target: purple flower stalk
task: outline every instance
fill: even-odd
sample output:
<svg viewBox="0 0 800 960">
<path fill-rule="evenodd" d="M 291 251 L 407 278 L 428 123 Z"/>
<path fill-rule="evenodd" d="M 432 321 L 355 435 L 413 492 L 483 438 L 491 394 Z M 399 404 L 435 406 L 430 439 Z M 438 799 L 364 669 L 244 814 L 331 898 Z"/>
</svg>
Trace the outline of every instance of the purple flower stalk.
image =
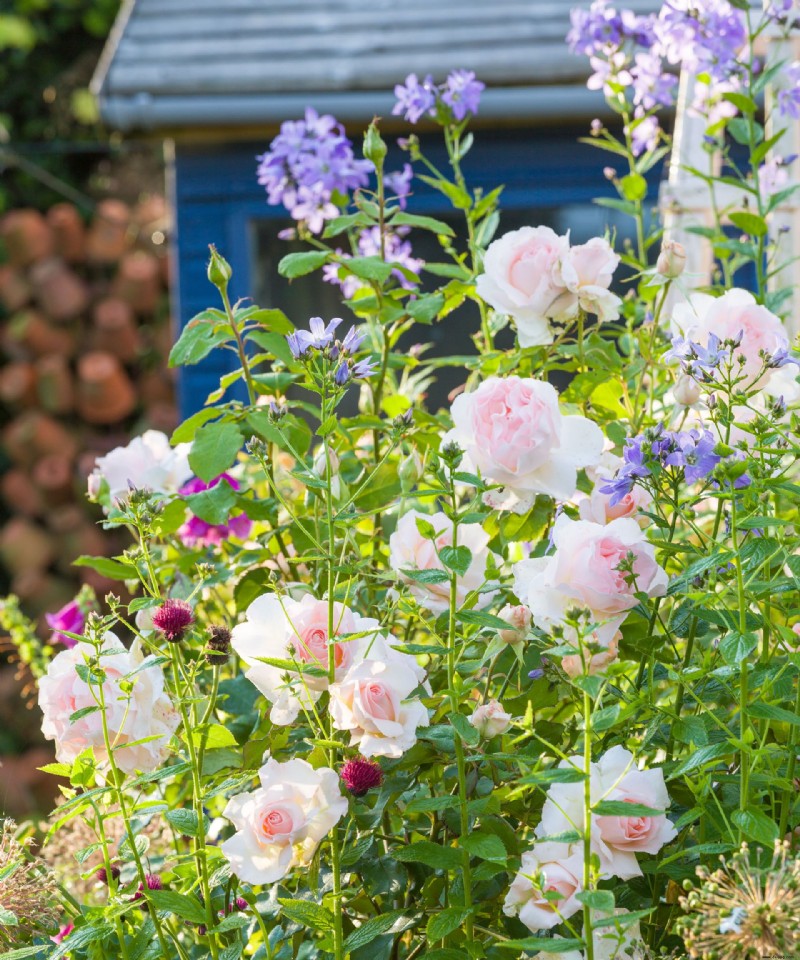
<svg viewBox="0 0 800 960">
<path fill-rule="evenodd" d="M 283 205 L 295 220 L 305 221 L 312 232 L 319 233 L 325 221 L 337 215 L 342 201 L 352 191 L 367 184 L 369 175 L 375 169 L 370 161 L 355 159 L 350 140 L 345 136 L 343 127 L 330 115 L 319 115 L 309 107 L 302 120 L 284 122 L 278 135 L 272 142 L 268 151 L 258 158 L 257 181 L 266 188 L 270 205 Z"/>
<path fill-rule="evenodd" d="M 477 80 L 473 71 L 465 70 L 456 70 L 449 74 L 441 95 L 442 101 L 450 107 L 456 120 L 462 121 L 469 115 L 477 115 L 479 107 L 481 93 L 485 88 L 485 84 Z"/>
<path fill-rule="evenodd" d="M 294 357 L 299 358 L 306 356 L 312 350 L 320 350 L 333 343 L 335 330 L 343 321 L 339 318 L 334 318 L 326 325 L 320 317 L 312 317 L 309 322 L 310 331 L 297 330 L 286 337 L 287 342 Z"/>
<path fill-rule="evenodd" d="M 416 74 L 412 73 L 407 76 L 404 84 L 395 85 L 394 91 L 397 101 L 392 110 L 393 115 L 403 115 L 405 120 L 415 125 L 424 115 L 433 115 L 435 111 L 436 99 L 435 89 L 431 75 L 427 75 L 420 84 Z"/>
<path fill-rule="evenodd" d="M 456 121 L 461 122 L 469 116 L 478 114 L 480 96 L 486 85 L 477 79 L 473 71 L 463 69 L 451 71 L 443 85 L 435 86 L 431 75 L 427 75 L 421 83 L 416 74 L 409 74 L 404 83 L 396 85 L 394 90 L 397 101 L 392 110 L 393 115 L 402 115 L 409 123 L 416 124 L 424 116 L 436 117 L 438 104 L 442 104 L 447 107 Z"/>
<path fill-rule="evenodd" d="M 800 119 L 800 61 L 796 61 L 784 70 L 782 85 L 777 95 L 777 103 L 778 111 L 782 117 L 789 117 L 795 120 Z"/>
</svg>

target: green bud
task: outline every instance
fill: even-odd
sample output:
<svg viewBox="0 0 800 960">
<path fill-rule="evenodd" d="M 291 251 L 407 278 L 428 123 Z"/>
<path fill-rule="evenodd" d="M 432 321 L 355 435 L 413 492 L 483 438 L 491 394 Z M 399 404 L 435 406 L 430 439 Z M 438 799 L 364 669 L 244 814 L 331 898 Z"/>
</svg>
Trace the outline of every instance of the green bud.
<svg viewBox="0 0 800 960">
<path fill-rule="evenodd" d="M 209 245 L 211 256 L 207 271 L 207 275 L 210 282 L 221 291 L 225 291 L 232 276 L 232 270 L 228 262 L 219 254 L 214 245 Z"/>
<path fill-rule="evenodd" d="M 363 153 L 364 157 L 372 162 L 378 171 L 382 170 L 383 163 L 388 151 L 386 144 L 381 137 L 377 125 L 377 120 L 373 119 L 364 136 Z"/>
</svg>

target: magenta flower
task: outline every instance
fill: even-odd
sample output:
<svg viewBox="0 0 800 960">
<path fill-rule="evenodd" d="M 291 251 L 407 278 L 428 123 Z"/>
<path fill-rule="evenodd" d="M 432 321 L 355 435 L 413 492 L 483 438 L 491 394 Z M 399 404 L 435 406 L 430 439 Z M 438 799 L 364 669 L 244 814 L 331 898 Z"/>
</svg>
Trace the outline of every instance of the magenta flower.
<svg viewBox="0 0 800 960">
<path fill-rule="evenodd" d="M 56 935 L 55 935 L 50 938 L 54 943 L 59 944 L 63 942 L 74 930 L 74 924 L 71 922 L 66 925 L 61 927 Z"/>
<path fill-rule="evenodd" d="M 163 634 L 166 639 L 171 642 L 177 642 L 181 640 L 188 629 L 194 621 L 192 606 L 186 601 L 177 599 L 167 599 L 155 612 L 152 619 L 154 628 Z"/>
<path fill-rule="evenodd" d="M 53 632 L 50 639 L 50 643 L 59 643 L 65 647 L 70 648 L 74 647 L 77 643 L 75 639 L 67 635 L 68 633 L 77 634 L 82 634 L 85 624 L 85 614 L 77 600 L 72 600 L 54 614 L 46 613 L 45 617 L 48 625 Z"/>
<path fill-rule="evenodd" d="M 355 797 L 362 797 L 371 789 L 381 785 L 383 778 L 383 771 L 377 762 L 359 756 L 346 762 L 340 773 L 341 780 L 348 791 Z"/>
<path fill-rule="evenodd" d="M 178 536 L 184 545 L 190 548 L 204 547 L 218 544 L 232 536 L 241 539 L 246 539 L 252 528 L 252 522 L 244 513 L 229 516 L 225 524 L 212 524 L 193 515 L 178 529 Z M 184 496 L 198 493 L 214 487 L 224 480 L 235 491 L 240 490 L 240 483 L 228 474 L 224 473 L 207 482 L 195 477 L 179 489 Z"/>
</svg>

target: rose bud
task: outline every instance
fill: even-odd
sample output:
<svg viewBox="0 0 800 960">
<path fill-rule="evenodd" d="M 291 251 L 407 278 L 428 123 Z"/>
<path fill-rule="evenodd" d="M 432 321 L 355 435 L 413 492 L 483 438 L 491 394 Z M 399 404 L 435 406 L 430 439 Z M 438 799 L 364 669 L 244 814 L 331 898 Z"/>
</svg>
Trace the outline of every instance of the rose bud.
<svg viewBox="0 0 800 960">
<path fill-rule="evenodd" d="M 525 604 L 513 605 L 507 604 L 497 615 L 509 625 L 509 629 L 499 631 L 500 638 L 505 642 L 511 645 L 521 642 L 525 637 L 531 622 L 531 612 Z"/>
<path fill-rule="evenodd" d="M 656 265 L 656 269 L 659 274 L 669 279 L 673 279 L 679 277 L 684 271 L 686 265 L 687 257 L 685 249 L 682 244 L 676 241 L 664 240 Z"/>
<path fill-rule="evenodd" d="M 511 727 L 511 714 L 506 713 L 499 702 L 495 700 L 491 700 L 477 707 L 468 721 L 484 738 L 489 739 L 504 733 Z"/>
<path fill-rule="evenodd" d="M 702 394 L 701 388 L 698 382 L 692 377 L 685 374 L 680 377 L 673 388 L 673 396 L 676 403 L 686 407 L 691 406 L 698 402 Z"/>
</svg>

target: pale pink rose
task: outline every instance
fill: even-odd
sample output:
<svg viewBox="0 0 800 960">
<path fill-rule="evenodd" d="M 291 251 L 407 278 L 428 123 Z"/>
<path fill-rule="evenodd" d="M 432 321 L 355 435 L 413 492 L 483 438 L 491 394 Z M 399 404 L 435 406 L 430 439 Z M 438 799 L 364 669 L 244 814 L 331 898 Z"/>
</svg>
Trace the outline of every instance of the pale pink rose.
<svg viewBox="0 0 800 960">
<path fill-rule="evenodd" d="M 548 344 L 554 341 L 549 321 L 575 309 L 576 297 L 568 291 L 562 275 L 562 260 L 569 251 L 569 237 L 557 235 L 550 227 L 524 227 L 507 233 L 489 245 L 484 256 L 484 272 L 476 280 L 476 293 L 499 312 L 515 318 L 520 345 L 526 347 Z"/>
<path fill-rule="evenodd" d="M 504 902 L 503 911 L 506 916 L 519 916 L 520 921 L 533 932 L 554 927 L 583 908 L 575 896 L 582 890 L 583 858 L 576 848 L 566 848 L 563 844 L 538 843 L 522 855 L 520 870 L 512 883 Z M 558 894 L 560 899 L 546 899 L 544 894 Z"/>
<path fill-rule="evenodd" d="M 417 727 L 429 725 L 428 709 L 419 701 L 407 699 L 420 684 L 419 669 L 399 661 L 383 662 L 376 660 L 365 660 L 351 668 L 340 681 L 330 687 L 330 712 L 335 729 L 350 731 L 350 745 L 358 747 L 364 757 L 383 756 L 398 758 L 415 744 Z"/>
<path fill-rule="evenodd" d="M 654 815 L 637 814 L 633 815 L 597 816 L 595 823 L 601 860 L 610 861 L 613 874 L 623 879 L 642 875 L 636 856 L 638 852 L 655 854 L 678 834 L 674 826 L 662 812 Z M 600 798 L 604 800 L 640 804 L 655 810 L 666 811 L 670 804 L 662 769 L 639 770 L 635 762 L 633 755 L 618 744 L 609 750 L 597 762 Z"/>
<path fill-rule="evenodd" d="M 569 654 L 562 657 L 561 665 L 566 674 L 573 678 L 584 675 L 596 675 L 601 673 L 617 658 L 619 641 L 621 634 L 618 632 L 605 643 L 599 640 L 596 634 L 593 635 L 593 643 L 600 649 L 587 651 L 582 659 L 580 654 Z"/>
<path fill-rule="evenodd" d="M 402 575 L 405 570 L 446 570 L 436 551 L 453 544 L 452 523 L 442 511 L 430 516 L 411 509 L 402 516 L 389 540 L 391 569 L 404 581 L 419 603 L 436 614 L 442 612 L 449 607 L 450 582 L 423 584 Z M 479 590 L 486 582 L 486 569 L 490 552 L 488 548 L 489 536 L 479 524 L 466 524 L 458 527 L 458 545 L 467 547 L 471 552 L 472 560 L 465 574 L 457 577 L 457 602 L 461 607 L 470 592 Z M 437 535 L 434 541 L 424 538 L 417 527 L 417 518 L 432 525 Z M 479 594 L 478 606 L 484 606 L 493 600 L 496 590 Z M 492 554 L 497 565 L 502 561 L 497 555 Z"/>
<path fill-rule="evenodd" d="M 334 770 L 327 768 L 314 769 L 305 760 L 295 758 L 282 764 L 271 758 L 259 770 L 261 785 L 255 791 L 232 796 L 222 814 L 236 826 L 236 833 L 222 843 L 221 848 L 235 875 L 246 882 L 257 885 L 273 884 L 285 877 L 292 868 L 309 864 L 319 844 L 347 812 L 348 802 L 341 794 L 338 776 Z"/>
<path fill-rule="evenodd" d="M 800 399 L 800 386 L 797 381 L 798 368 L 793 364 L 760 372 L 763 366 L 762 351 L 769 355 L 788 346 L 788 334 L 779 317 L 757 302 L 751 293 L 735 287 L 717 298 L 704 294 L 695 293 L 685 302 L 675 305 L 671 322 L 673 333 L 706 347 L 712 332 L 721 340 L 734 339 L 742 335 L 741 343 L 733 352 L 733 358 L 743 357 L 745 361 L 740 373 L 747 378 L 740 384 L 740 389 L 761 389 L 773 396 L 781 395 L 788 404 Z"/>
<path fill-rule="evenodd" d="M 287 725 L 295 720 L 300 710 L 316 702 L 329 685 L 329 649 L 333 651 L 336 680 L 341 679 L 352 666 L 367 657 L 383 660 L 391 659 L 416 664 L 414 658 L 391 648 L 376 619 L 361 616 L 337 601 L 333 608 L 333 644 L 329 646 L 329 603 L 305 593 L 299 600 L 266 593 L 253 601 L 247 609 L 245 622 L 233 627 L 231 644 L 247 666 L 246 676 L 272 704 L 270 716 L 274 724 Z M 262 662 L 263 658 L 297 663 L 297 671 Z"/>
<path fill-rule="evenodd" d="M 499 630 L 499 637 L 506 643 L 513 645 L 523 641 L 531 625 L 531 612 L 524 604 L 512 605 L 506 604 L 498 614 L 499 618 L 503 620 L 509 625 L 509 629 Z"/>
<path fill-rule="evenodd" d="M 128 495 L 130 487 L 145 488 L 157 494 L 174 494 L 193 475 L 188 460 L 191 444 L 186 443 L 171 447 L 167 436 L 160 431 L 150 430 L 133 439 L 126 447 L 117 447 L 105 456 L 96 459 L 96 466 L 88 481 L 89 496 L 100 501 L 107 512 L 119 500 L 125 499 Z"/>
<path fill-rule="evenodd" d="M 497 700 L 491 700 L 476 707 L 468 721 L 480 734 L 483 738 L 490 739 L 506 732 L 510 729 L 512 718 Z"/>
<path fill-rule="evenodd" d="M 562 276 L 568 290 L 577 297 L 577 305 L 586 313 L 596 314 L 600 323 L 618 319 L 621 302 L 619 297 L 610 292 L 609 288 L 620 259 L 605 238 L 595 237 L 584 244 L 571 247 L 562 261 Z"/>
<path fill-rule="evenodd" d="M 636 485 L 614 505 L 610 504 L 611 496 L 602 492 L 602 487 L 608 484 L 612 476 L 599 476 L 595 482 L 592 490 L 588 497 L 582 497 L 578 503 L 580 518 L 583 520 L 605 525 L 613 520 L 626 517 L 633 518 L 643 530 L 647 528 L 653 523 L 643 512 L 652 510 L 653 499 L 650 493 L 643 487 Z"/>
<path fill-rule="evenodd" d="M 594 960 L 644 960 L 649 955 L 641 935 L 640 925 L 637 921 L 618 932 L 611 924 L 593 928 L 593 952 Z M 586 960 L 584 953 L 578 950 L 570 950 L 556 953 L 548 952 L 540 952 L 533 960 Z M 593 922 L 608 919 L 610 914 L 592 910 Z M 620 909 L 614 913 L 627 914 L 628 910 Z M 555 936 L 556 941 L 561 938 Z"/>
<path fill-rule="evenodd" d="M 596 464 L 600 459 L 605 438 L 598 426 L 583 416 L 561 414 L 557 390 L 547 382 L 511 376 L 506 378 L 490 377 L 475 390 L 458 396 L 451 407 L 454 429 L 445 435 L 443 442 L 455 441 L 465 452 L 465 468 L 479 471 L 484 479 L 504 486 L 502 491 L 492 491 L 483 498 L 493 506 L 521 513 L 529 510 L 539 492 L 564 501 L 572 496 L 576 487 L 578 469 Z"/>
<path fill-rule="evenodd" d="M 179 717 L 166 692 L 163 674 L 159 666 L 148 666 L 131 676 L 143 660 L 138 643 L 129 651 L 112 632 L 104 636 L 100 666 L 106 676 L 102 686 L 107 727 L 116 765 L 126 773 L 154 771 L 168 755 L 170 738 L 178 726 Z M 108 768 L 101 711 L 93 711 L 70 723 L 70 716 L 83 709 L 96 706 L 96 699 L 89 685 L 79 677 L 76 668 L 95 655 L 95 648 L 87 643 L 79 643 L 55 656 L 39 681 L 39 705 L 43 713 L 42 729 L 45 737 L 55 741 L 57 761 L 71 764 L 84 749 L 92 747 L 99 766 Z M 130 676 L 130 690 L 122 690 L 122 681 Z M 126 745 L 149 737 L 156 739 L 130 746 Z"/>
<path fill-rule="evenodd" d="M 541 630 L 550 631 L 554 625 L 564 625 L 567 609 L 576 607 L 589 609 L 599 643 L 604 643 L 616 633 L 630 609 L 638 603 L 635 593 L 640 592 L 652 597 L 665 595 L 668 576 L 655 560 L 654 549 L 635 520 L 628 517 L 612 520 L 605 525 L 583 520 L 574 521 L 562 513 L 553 526 L 552 539 L 555 551 L 549 556 L 524 560 L 514 564 L 515 593 L 531 609 L 534 622 Z M 631 557 L 634 581 L 621 566 Z"/>
<path fill-rule="evenodd" d="M 637 852 L 654 853 L 676 836 L 676 830 L 664 814 L 645 816 L 606 816 L 592 813 L 591 840 L 592 850 L 599 857 L 602 876 L 626 879 L 642 875 L 636 856 Z M 641 804 L 655 810 L 667 811 L 670 804 L 661 769 L 638 770 L 631 753 L 619 745 L 608 750 L 596 763 L 591 763 L 590 796 L 593 807 L 602 801 L 619 801 Z M 584 782 L 552 784 L 548 790 L 540 821 L 535 830 L 536 836 L 543 839 L 574 830 L 584 831 Z M 584 769 L 583 757 L 574 757 L 559 764 L 561 768 Z M 556 849 L 566 856 L 568 849 L 566 844 L 554 843 Z"/>
</svg>

